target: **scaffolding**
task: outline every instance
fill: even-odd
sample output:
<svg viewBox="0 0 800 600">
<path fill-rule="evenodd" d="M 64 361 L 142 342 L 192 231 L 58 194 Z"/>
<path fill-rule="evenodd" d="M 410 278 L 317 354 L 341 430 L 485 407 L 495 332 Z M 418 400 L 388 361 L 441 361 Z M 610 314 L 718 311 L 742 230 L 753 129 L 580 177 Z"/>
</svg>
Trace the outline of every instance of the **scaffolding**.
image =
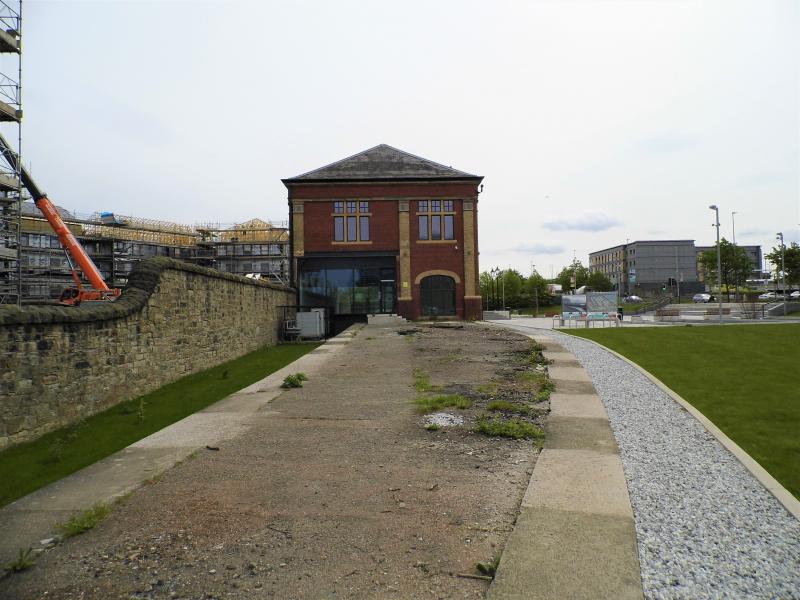
<svg viewBox="0 0 800 600">
<path fill-rule="evenodd" d="M 260 219 L 253 219 L 239 224 L 225 225 L 221 224 L 187 225 L 166 221 L 121 215 L 109 212 L 80 213 L 56 207 L 62 219 L 79 241 L 106 281 L 113 287 L 123 287 L 135 263 L 149 256 L 163 256 L 186 261 L 240 275 L 247 275 L 286 284 L 288 271 L 288 229 Z M 49 302 L 58 297 L 62 289 L 72 284 L 69 267 L 59 242 L 46 219 L 32 202 L 23 202 L 20 238 L 22 277 L 21 296 L 24 303 Z"/>
<path fill-rule="evenodd" d="M 5 154 L 0 162 L 0 304 L 20 304 L 22 297 L 22 267 L 20 246 L 22 189 L 20 172 L 21 160 L 12 161 Z M 0 0 L 0 55 L 2 62 L 0 69 L 0 126 L 16 129 L 16 135 L 6 136 L 16 141 L 16 148 L 10 150 L 19 158 L 21 154 L 22 142 L 21 124 L 22 114 L 21 88 L 22 74 L 21 36 L 22 26 L 22 0 L 15 2 Z"/>
</svg>

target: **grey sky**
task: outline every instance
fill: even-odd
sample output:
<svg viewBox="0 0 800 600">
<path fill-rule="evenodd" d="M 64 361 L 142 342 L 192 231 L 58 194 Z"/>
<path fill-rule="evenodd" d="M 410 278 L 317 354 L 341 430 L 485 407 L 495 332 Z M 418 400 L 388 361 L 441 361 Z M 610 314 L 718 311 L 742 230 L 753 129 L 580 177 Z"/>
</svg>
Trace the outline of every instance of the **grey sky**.
<svg viewBox="0 0 800 600">
<path fill-rule="evenodd" d="M 480 203 L 481 269 L 510 265 L 528 273 L 532 262 L 546 276 L 576 256 L 586 262 L 588 252 L 635 239 L 696 239 L 699 244 L 713 243 L 711 203 L 721 205 L 722 234 L 730 239 L 731 210 L 737 210 L 737 242 L 773 245 L 775 231 L 784 231 L 787 241 L 800 239 L 800 4 L 796 1 L 738 1 L 374 2 L 30 2 L 24 4 L 24 157 L 42 187 L 62 206 L 83 212 L 102 210 L 182 222 L 241 221 L 254 217 L 286 219 L 286 191 L 280 181 L 383 142 L 487 178 Z"/>
</svg>

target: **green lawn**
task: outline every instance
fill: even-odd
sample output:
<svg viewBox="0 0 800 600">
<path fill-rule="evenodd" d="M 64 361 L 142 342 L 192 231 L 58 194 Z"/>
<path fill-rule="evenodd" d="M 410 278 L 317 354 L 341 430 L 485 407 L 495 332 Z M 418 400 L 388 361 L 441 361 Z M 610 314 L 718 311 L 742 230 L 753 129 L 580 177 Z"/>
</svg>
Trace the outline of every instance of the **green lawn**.
<svg viewBox="0 0 800 600">
<path fill-rule="evenodd" d="M 16 446 L 0 453 L 0 507 L 95 462 L 267 376 L 316 348 L 319 344 L 302 343 L 265 347 L 234 360 L 178 380 L 142 397 L 121 403 L 103 412 L 89 417 L 75 425 L 49 433 L 35 441 Z"/>
<path fill-rule="evenodd" d="M 800 499 L 800 324 L 743 325 L 649 328 L 571 330 L 567 333 L 597 341 L 636 362 L 697 408 L 757 461 L 790 492 Z"/>
</svg>

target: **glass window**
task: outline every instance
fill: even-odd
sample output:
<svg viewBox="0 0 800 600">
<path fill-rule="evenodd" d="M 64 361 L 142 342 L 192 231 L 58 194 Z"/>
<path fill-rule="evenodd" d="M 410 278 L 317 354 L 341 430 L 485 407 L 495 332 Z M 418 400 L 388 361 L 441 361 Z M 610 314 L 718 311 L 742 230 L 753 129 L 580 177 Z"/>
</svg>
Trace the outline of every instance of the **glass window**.
<svg viewBox="0 0 800 600">
<path fill-rule="evenodd" d="M 451 200 L 446 200 L 443 202 L 444 206 L 443 210 L 446 212 L 453 212 L 454 208 L 453 207 L 453 201 Z"/>
<path fill-rule="evenodd" d="M 418 201 L 418 212 L 427 212 L 428 210 L 428 202 L 429 201 L 426 200 L 422 201 Z"/>
<path fill-rule="evenodd" d="M 357 241 L 357 224 L 355 216 L 347 216 L 347 241 Z"/>
<path fill-rule="evenodd" d="M 336 213 L 343 213 L 344 211 L 344 203 L 341 201 L 337 201 L 333 203 L 333 212 Z"/>
<path fill-rule="evenodd" d="M 438 212 L 441 210 L 440 207 L 441 202 L 437 200 L 433 200 L 430 202 L 431 208 L 431 212 Z"/>
<path fill-rule="evenodd" d="M 361 201 L 359 204 L 359 211 L 364 213 L 369 212 L 369 202 L 367 201 Z"/>
<path fill-rule="evenodd" d="M 431 215 L 431 239 L 437 240 L 441 239 L 441 217 L 438 215 Z"/>
<path fill-rule="evenodd" d="M 354 201 L 347 201 L 346 203 L 347 213 L 351 214 L 356 213 L 356 202 Z"/>
<path fill-rule="evenodd" d="M 428 221 L 428 215 L 421 215 L 418 217 L 419 225 L 419 240 L 429 240 Z"/>
<path fill-rule="evenodd" d="M 360 216 L 359 219 L 359 227 L 360 225 L 359 236 L 361 241 L 369 241 L 370 237 L 370 218 L 367 216 Z"/>
<path fill-rule="evenodd" d="M 249 245 L 243 245 L 242 248 L 243 254 L 247 256 L 251 256 L 253 253 L 252 249 L 252 245 L 247 244 Z"/>
<path fill-rule="evenodd" d="M 334 217 L 334 241 L 344 241 L 344 217 Z"/>
<path fill-rule="evenodd" d="M 449 240 L 455 239 L 454 234 L 454 215 L 444 215 L 444 239 Z"/>
</svg>

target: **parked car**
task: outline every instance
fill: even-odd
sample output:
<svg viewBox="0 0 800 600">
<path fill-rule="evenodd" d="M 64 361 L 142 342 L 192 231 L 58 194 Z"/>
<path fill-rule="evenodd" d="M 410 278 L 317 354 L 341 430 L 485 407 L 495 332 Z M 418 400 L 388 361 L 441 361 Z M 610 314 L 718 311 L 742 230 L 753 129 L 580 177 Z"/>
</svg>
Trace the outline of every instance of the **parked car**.
<svg viewBox="0 0 800 600">
<path fill-rule="evenodd" d="M 791 292 L 789 296 L 789 298 L 795 300 L 800 299 L 800 290 L 794 290 L 796 291 Z"/>
<path fill-rule="evenodd" d="M 712 295 L 705 293 L 698 293 L 693 296 L 692 301 L 695 303 L 707 303 L 711 301 Z"/>
<path fill-rule="evenodd" d="M 641 297 L 634 295 L 630 295 L 625 298 L 625 302 L 628 303 L 633 303 L 642 302 L 642 301 Z"/>
<path fill-rule="evenodd" d="M 758 296 L 758 300 L 764 300 L 771 301 L 783 299 L 785 295 L 774 292 L 766 292 Z"/>
</svg>

